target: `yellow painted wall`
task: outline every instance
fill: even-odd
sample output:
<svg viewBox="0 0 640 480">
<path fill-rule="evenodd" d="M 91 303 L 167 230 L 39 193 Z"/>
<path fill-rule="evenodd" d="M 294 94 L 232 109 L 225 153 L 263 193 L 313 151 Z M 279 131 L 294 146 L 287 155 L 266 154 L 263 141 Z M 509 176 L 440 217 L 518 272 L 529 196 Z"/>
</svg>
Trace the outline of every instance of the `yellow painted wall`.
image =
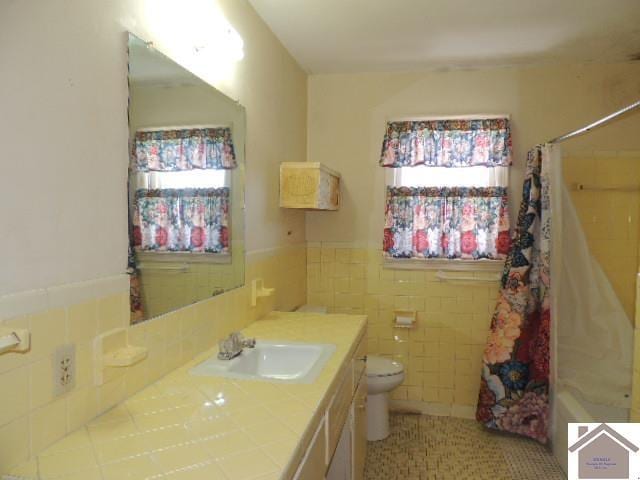
<svg viewBox="0 0 640 480">
<path fill-rule="evenodd" d="M 11 123 L 0 130 L 0 138 L 6 158 L 13 158 L 11 171 L 0 177 L 0 188 L 8 198 L 24 198 L 25 190 L 31 193 L 18 210 L 14 205 L 0 205 L 2 217 L 17 235 L 0 235 L 0 250 L 12 252 L 0 270 L 0 295 L 116 275 L 125 271 L 127 251 L 127 211 L 126 182 L 128 157 L 127 100 L 127 30 L 134 33 L 241 104 L 247 110 L 246 252 L 304 243 L 304 212 L 281 210 L 278 206 L 278 166 L 281 161 L 304 161 L 306 149 L 307 76 L 246 0 L 185 0 L 178 2 L 154 2 L 146 0 L 52 0 L 44 2 L 1 2 L 0 27 L 6 47 L 2 54 L 3 85 L 0 95 L 4 118 Z M 230 23 L 243 39 L 244 58 L 236 62 L 225 61 L 218 43 L 196 53 L 194 48 L 222 29 L 221 18 Z M 24 240 L 40 238 L 47 231 L 47 240 L 32 245 Z M 34 135 L 34 122 L 48 126 Z"/>
<path fill-rule="evenodd" d="M 592 154 L 586 153 L 565 156 L 563 161 L 565 183 L 569 189 L 588 242 L 589 248 L 607 275 L 630 320 L 634 322 L 635 312 L 635 279 L 638 271 L 639 259 L 638 241 L 640 229 L 639 217 L 640 211 L 640 152 L 609 151 Z M 603 188 L 619 188 L 611 191 L 587 189 L 591 186 Z M 582 191 L 576 190 L 575 184 L 584 184 L 588 188 Z M 624 187 L 637 189 L 634 191 L 622 191 Z"/>
<path fill-rule="evenodd" d="M 509 114 L 512 121 L 514 156 L 510 185 L 511 211 L 516 214 L 521 193 L 526 152 L 535 145 L 594 121 L 640 98 L 640 62 L 622 64 L 555 66 L 403 73 L 333 74 L 310 76 L 308 90 L 308 162 L 322 162 L 342 175 L 342 206 L 338 212 L 308 212 L 306 228 L 308 241 L 350 242 L 371 245 L 376 248 L 380 245 L 383 225 L 385 170 L 378 165 L 386 121 L 397 117 L 484 114 Z M 636 114 L 605 128 L 563 144 L 564 152 L 595 150 L 640 150 L 640 115 Z"/>
</svg>

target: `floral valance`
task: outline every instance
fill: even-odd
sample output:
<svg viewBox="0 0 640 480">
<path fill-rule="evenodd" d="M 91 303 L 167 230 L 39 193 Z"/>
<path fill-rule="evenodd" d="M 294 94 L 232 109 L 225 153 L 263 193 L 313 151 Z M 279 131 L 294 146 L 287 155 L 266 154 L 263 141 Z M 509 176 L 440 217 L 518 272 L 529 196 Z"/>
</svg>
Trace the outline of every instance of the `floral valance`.
<svg viewBox="0 0 640 480">
<path fill-rule="evenodd" d="M 219 128 L 200 128 L 175 130 L 137 131 L 135 137 L 135 167 L 137 171 L 181 171 L 197 169 L 235 169 L 237 165 L 230 127 L 221 127 Z"/>
<path fill-rule="evenodd" d="M 385 256 L 395 258 L 496 259 L 504 259 L 509 251 L 510 244 L 509 223 L 506 187 L 388 187 L 387 193 L 383 249 Z"/>
<path fill-rule="evenodd" d="M 462 167 L 483 166 L 490 167 L 507 166 L 511 164 L 511 137 L 509 120 L 505 118 L 497 119 L 415 121 L 388 122 L 379 164 L 384 167 L 409 167 L 421 165 L 440 167 Z"/>
<path fill-rule="evenodd" d="M 135 250 L 151 251 L 229 253 L 229 188 L 190 189 L 174 189 L 152 190 L 140 189 L 136 191 L 135 206 L 133 216 L 133 237 Z"/>
</svg>

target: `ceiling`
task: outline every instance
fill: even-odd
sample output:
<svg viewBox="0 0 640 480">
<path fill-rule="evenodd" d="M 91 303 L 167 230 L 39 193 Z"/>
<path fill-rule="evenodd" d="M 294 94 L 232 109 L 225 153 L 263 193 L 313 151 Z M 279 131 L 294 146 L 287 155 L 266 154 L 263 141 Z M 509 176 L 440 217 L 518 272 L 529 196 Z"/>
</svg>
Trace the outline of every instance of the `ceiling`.
<svg viewBox="0 0 640 480">
<path fill-rule="evenodd" d="M 249 0 L 257 12 L 304 69 L 310 73 L 395 71 L 569 62 L 603 62 L 624 61 L 640 56 L 640 0 Z"/>
</svg>

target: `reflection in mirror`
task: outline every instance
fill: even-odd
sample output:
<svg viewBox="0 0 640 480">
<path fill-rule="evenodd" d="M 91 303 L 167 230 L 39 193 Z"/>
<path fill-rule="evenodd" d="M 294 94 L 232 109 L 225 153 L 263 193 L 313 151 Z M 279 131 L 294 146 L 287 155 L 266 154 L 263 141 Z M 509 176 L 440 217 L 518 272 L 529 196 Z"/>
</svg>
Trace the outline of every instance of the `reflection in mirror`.
<svg viewBox="0 0 640 480">
<path fill-rule="evenodd" d="M 128 197 L 129 205 L 129 271 L 131 283 L 131 322 L 137 323 L 240 286 L 244 283 L 244 154 L 245 120 L 244 108 L 174 62 L 137 37 L 129 35 L 129 106 L 130 156 Z"/>
</svg>

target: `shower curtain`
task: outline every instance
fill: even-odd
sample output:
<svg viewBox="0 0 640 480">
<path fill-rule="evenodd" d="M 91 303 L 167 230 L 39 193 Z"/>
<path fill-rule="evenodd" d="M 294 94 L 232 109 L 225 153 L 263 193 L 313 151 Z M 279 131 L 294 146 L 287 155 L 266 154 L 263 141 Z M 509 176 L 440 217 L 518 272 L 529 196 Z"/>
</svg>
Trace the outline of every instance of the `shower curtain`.
<svg viewBox="0 0 640 480">
<path fill-rule="evenodd" d="M 483 366 L 476 418 L 489 428 L 520 434 L 546 443 L 549 429 L 549 369 L 550 347 L 550 261 L 551 225 L 549 187 L 549 160 L 552 146 L 538 146 L 528 153 L 522 198 L 513 241 L 504 269 L 499 297 L 483 357 Z"/>
<path fill-rule="evenodd" d="M 562 158 L 557 153 L 551 162 L 552 192 L 552 201 L 554 233 L 553 240 L 553 275 L 552 308 L 554 323 L 552 334 L 555 338 L 556 347 L 554 359 L 557 388 L 570 387 L 584 400 L 595 404 L 624 409 L 629 409 L 633 366 L 633 327 L 609 279 L 591 253 L 577 213 L 562 177 Z M 598 421 L 613 421 L 607 418 L 597 418 Z"/>
</svg>

